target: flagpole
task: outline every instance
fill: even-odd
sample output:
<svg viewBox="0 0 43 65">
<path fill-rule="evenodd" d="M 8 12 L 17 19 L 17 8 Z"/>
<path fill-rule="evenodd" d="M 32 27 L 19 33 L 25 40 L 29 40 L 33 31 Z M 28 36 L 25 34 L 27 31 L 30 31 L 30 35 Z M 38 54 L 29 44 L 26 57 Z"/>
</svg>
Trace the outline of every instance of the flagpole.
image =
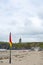
<svg viewBox="0 0 43 65">
<path fill-rule="evenodd" d="M 9 50 L 10 54 L 9 58 L 9 62 L 11 65 L 11 55 L 12 43 L 11 32 L 10 33 L 9 38 L 10 48 L 10 52 Z"/>
<path fill-rule="evenodd" d="M 11 65 L 11 46 L 10 49 L 10 53 L 9 62 Z"/>
</svg>

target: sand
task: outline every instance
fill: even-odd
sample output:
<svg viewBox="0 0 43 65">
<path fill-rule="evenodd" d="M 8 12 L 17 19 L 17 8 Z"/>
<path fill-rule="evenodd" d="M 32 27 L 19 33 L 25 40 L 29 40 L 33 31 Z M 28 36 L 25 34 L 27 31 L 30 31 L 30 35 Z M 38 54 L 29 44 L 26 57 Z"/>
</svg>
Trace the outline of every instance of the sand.
<svg viewBox="0 0 43 65">
<path fill-rule="evenodd" d="M 43 51 L 36 51 L 24 50 L 12 50 L 11 53 L 12 51 L 11 57 L 12 59 L 11 64 L 9 64 L 9 57 L 10 53 L 9 55 L 9 50 L 8 50 L 4 52 L 0 52 L 0 65 L 39 65 L 43 65 Z"/>
</svg>

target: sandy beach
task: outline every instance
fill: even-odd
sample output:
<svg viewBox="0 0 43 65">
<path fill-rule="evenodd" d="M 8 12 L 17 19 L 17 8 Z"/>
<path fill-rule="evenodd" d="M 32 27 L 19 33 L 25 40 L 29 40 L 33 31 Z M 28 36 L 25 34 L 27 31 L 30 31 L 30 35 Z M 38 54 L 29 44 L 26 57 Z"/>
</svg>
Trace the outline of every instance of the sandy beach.
<svg viewBox="0 0 43 65">
<path fill-rule="evenodd" d="M 10 53 L 9 55 L 9 50 L 2 52 L 0 52 L 0 65 L 39 65 L 43 65 L 43 51 L 36 51 L 24 50 L 12 50 L 11 53 L 12 51 L 11 56 L 12 60 L 11 64 L 9 64 L 9 57 Z"/>
</svg>

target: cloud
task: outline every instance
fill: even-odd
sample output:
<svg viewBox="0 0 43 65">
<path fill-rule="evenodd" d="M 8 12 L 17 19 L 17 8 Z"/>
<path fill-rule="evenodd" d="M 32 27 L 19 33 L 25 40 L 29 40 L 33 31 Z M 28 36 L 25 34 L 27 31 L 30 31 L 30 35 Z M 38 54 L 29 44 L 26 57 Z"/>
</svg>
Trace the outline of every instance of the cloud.
<svg viewBox="0 0 43 65">
<path fill-rule="evenodd" d="M 0 30 L 1 32 L 0 33 L 1 37 L 0 35 L 0 40 L 7 41 L 8 41 L 9 32 L 13 32 L 12 33 L 13 42 L 18 42 L 19 38 L 22 37 L 22 41 L 26 42 L 29 41 L 43 41 L 43 0 L 6 0 L 8 1 L 4 0 L 0 0 Z"/>
</svg>

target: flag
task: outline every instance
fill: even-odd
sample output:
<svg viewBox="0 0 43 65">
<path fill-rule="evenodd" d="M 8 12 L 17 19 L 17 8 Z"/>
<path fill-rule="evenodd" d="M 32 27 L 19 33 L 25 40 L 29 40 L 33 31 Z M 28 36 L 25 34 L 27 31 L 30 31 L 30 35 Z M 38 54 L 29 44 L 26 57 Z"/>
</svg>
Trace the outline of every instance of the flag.
<svg viewBox="0 0 43 65">
<path fill-rule="evenodd" d="M 10 47 L 12 47 L 12 40 L 11 33 L 10 31 L 9 40 Z"/>
</svg>

